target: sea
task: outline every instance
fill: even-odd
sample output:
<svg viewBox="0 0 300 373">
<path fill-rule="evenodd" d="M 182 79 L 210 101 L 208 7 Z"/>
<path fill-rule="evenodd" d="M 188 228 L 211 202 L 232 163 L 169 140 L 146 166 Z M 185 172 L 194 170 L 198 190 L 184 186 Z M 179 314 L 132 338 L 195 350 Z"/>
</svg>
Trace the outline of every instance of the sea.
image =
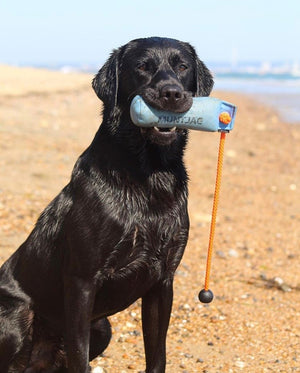
<svg viewBox="0 0 300 373">
<path fill-rule="evenodd" d="M 215 84 L 214 88 L 217 90 L 229 91 L 247 94 L 263 104 L 273 107 L 284 121 L 294 124 L 300 124 L 300 74 L 299 76 L 291 74 L 268 74 L 264 75 L 257 73 L 246 74 L 234 73 L 215 73 Z"/>
</svg>

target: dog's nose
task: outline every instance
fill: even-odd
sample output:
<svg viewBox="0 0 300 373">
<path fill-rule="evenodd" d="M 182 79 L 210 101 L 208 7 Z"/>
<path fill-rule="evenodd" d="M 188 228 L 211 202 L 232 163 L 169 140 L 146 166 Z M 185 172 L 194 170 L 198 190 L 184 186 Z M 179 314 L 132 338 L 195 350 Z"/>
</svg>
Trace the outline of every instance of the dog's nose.
<svg viewBox="0 0 300 373">
<path fill-rule="evenodd" d="M 165 85 L 161 90 L 161 98 L 162 98 L 169 103 L 175 103 L 180 99 L 183 97 L 183 93 L 181 89 L 176 85 Z"/>
</svg>

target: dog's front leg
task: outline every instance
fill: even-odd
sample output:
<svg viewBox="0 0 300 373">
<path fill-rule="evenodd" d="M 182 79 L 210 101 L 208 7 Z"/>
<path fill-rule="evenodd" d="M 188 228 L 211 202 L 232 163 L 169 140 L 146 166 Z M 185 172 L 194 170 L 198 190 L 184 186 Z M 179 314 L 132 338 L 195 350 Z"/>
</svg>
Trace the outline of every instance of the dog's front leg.
<svg viewBox="0 0 300 373">
<path fill-rule="evenodd" d="M 66 334 L 66 346 L 68 366 L 68 372 L 73 373 L 86 373 L 90 372 L 89 361 L 90 321 L 90 317 L 92 313 L 92 309 L 94 304 L 95 291 L 93 282 L 74 276 L 65 276 L 65 316 Z"/>
<path fill-rule="evenodd" d="M 146 373 L 164 373 L 166 364 L 166 338 L 172 306 L 173 296 L 173 278 L 169 278 L 161 282 L 151 289 L 142 299 L 142 318 L 146 361 Z"/>
</svg>

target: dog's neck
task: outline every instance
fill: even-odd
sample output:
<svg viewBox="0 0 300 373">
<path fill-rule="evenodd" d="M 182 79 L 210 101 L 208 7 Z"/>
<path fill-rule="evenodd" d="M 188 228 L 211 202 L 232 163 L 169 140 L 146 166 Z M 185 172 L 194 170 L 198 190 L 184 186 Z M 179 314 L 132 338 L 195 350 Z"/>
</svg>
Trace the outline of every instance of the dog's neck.
<svg viewBox="0 0 300 373">
<path fill-rule="evenodd" d="M 114 163 L 115 167 L 118 165 L 122 168 L 123 159 L 131 158 L 132 167 L 137 171 L 148 174 L 162 170 L 168 170 L 173 173 L 184 169 L 183 156 L 187 141 L 187 136 L 182 136 L 175 142 L 167 146 L 161 146 L 152 143 L 143 137 L 139 128 L 134 125 L 130 118 L 129 112 L 118 110 L 118 115 L 112 115 L 112 110 L 108 110 L 104 109 L 103 114 L 103 121 L 97 133 L 91 146 L 95 150 L 106 147 L 115 148 L 115 152 L 113 152 L 115 159 L 111 159 L 107 160 L 108 164 Z M 101 155 L 105 157 L 105 152 L 101 151 Z M 110 150 L 109 154 L 113 154 Z"/>
</svg>

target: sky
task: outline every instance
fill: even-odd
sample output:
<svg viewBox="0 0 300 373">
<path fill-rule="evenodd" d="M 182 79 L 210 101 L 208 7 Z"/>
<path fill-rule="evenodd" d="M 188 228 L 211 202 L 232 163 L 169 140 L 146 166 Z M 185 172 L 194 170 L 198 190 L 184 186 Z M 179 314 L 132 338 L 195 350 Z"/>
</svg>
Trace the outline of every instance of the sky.
<svg viewBox="0 0 300 373">
<path fill-rule="evenodd" d="M 0 0 L 0 64 L 28 65 L 77 64 L 83 65 L 96 64 L 102 65 L 112 50 L 135 38 L 153 36 L 165 36 L 189 42 L 195 47 L 200 58 L 206 62 L 227 62 L 234 64 L 248 61 L 300 63 L 300 1 L 296 0 L 152 0 L 145 1 L 129 0 L 87 0 L 83 1 L 73 0 L 53 0 L 49 1 L 33 0 Z"/>
</svg>

